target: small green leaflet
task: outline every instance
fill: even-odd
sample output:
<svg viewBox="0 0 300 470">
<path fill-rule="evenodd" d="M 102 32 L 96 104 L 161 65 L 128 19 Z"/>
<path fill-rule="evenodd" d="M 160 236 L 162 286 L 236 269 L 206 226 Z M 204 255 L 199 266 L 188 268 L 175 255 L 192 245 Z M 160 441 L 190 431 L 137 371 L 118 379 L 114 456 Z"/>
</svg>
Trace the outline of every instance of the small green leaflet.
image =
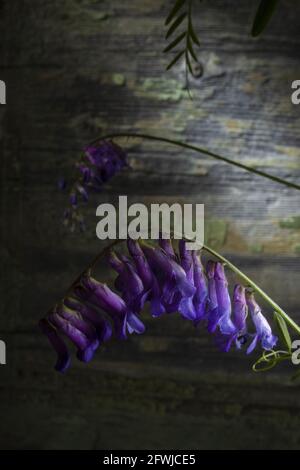
<svg viewBox="0 0 300 470">
<path fill-rule="evenodd" d="M 291 351 L 291 347 L 292 347 L 290 335 L 285 321 L 277 312 L 274 312 L 274 321 L 278 330 L 281 342 L 288 348 L 288 351 Z"/>
<path fill-rule="evenodd" d="M 173 19 L 181 8 L 186 2 L 186 0 L 177 0 L 173 8 L 167 18 L 165 22 L 166 27 Z"/>
<path fill-rule="evenodd" d="M 186 32 L 183 32 L 173 41 L 165 48 L 163 52 L 168 52 L 175 47 L 185 38 L 186 34 Z"/>
<path fill-rule="evenodd" d="M 188 50 L 190 53 L 195 62 L 198 62 L 198 60 L 190 39 L 190 36 L 187 40 L 187 46 Z"/>
<path fill-rule="evenodd" d="M 200 42 L 194 30 L 193 25 L 191 20 L 189 23 L 189 34 L 192 40 L 196 45 L 200 46 Z"/>
<path fill-rule="evenodd" d="M 261 0 L 260 4 L 256 13 L 256 14 L 252 28 L 252 32 L 251 33 L 253 37 L 256 37 L 260 35 L 263 31 L 269 22 L 277 6 L 278 2 L 278 0 Z"/>
<path fill-rule="evenodd" d="M 187 16 L 187 14 L 188 13 L 184 12 L 174 21 L 167 32 L 166 37 L 164 38 L 168 39 L 171 35 L 180 25 Z"/>
<path fill-rule="evenodd" d="M 185 51 L 180 51 L 168 65 L 166 69 L 166 70 L 170 70 L 177 61 L 181 59 L 180 58 L 184 55 Z"/>
<path fill-rule="evenodd" d="M 165 23 L 168 27 L 166 35 L 167 41 L 173 34 L 175 37 L 165 48 L 163 52 L 166 53 L 172 51 L 176 54 L 166 68 L 169 70 L 182 58 L 184 58 L 186 69 L 186 74 L 187 86 L 188 84 L 188 73 L 194 76 L 193 65 L 194 63 L 198 64 L 198 59 L 195 50 L 195 46 L 200 46 L 200 42 L 194 29 L 192 23 L 192 1 L 182 0 L 177 0 L 167 18 Z M 179 50 L 174 49 L 179 45 Z M 181 29 L 181 32 L 177 31 Z"/>
</svg>

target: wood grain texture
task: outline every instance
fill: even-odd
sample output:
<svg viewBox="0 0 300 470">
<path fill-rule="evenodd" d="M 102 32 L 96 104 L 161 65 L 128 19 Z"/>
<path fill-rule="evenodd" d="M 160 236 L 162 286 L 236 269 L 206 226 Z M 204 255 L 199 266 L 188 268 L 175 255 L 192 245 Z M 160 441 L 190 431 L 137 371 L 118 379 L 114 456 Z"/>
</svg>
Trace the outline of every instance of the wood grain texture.
<svg viewBox="0 0 300 470">
<path fill-rule="evenodd" d="M 84 236 L 65 234 L 59 222 L 66 198 L 56 191 L 57 175 L 68 174 L 83 145 L 102 133 L 131 130 L 179 138 L 299 183 L 300 173 L 300 108 L 291 104 L 291 81 L 300 78 L 300 5 L 291 0 L 282 1 L 264 36 L 254 41 L 248 35 L 257 2 L 240 1 L 235 8 L 230 1 L 203 2 L 199 7 L 196 24 L 201 42 L 200 58 L 204 71 L 202 78 L 191 80 L 192 101 L 184 89 L 184 69 L 180 64 L 169 74 L 164 71 L 168 59 L 161 52 L 165 45 L 162 25 L 171 2 L 160 0 L 19 0 L 15 1 L 1 0 L 0 78 L 7 83 L 7 106 L 0 106 L 1 132 L 1 294 L 0 337 L 7 342 L 7 365 L 0 368 L 0 448 L 178 448 L 300 448 L 300 403 L 299 384 L 291 382 L 292 367 L 282 368 L 264 375 L 255 375 L 249 370 L 253 359 L 236 353 L 220 354 L 204 330 L 197 330 L 177 316 L 146 320 L 148 331 L 145 336 L 108 344 L 88 367 L 75 361 L 69 373 L 62 377 L 52 371 L 53 353 L 36 328 L 37 321 L 103 245 L 95 237 L 95 208 L 101 201 L 116 201 L 118 194 L 128 194 L 129 202 L 197 202 L 205 204 L 209 241 L 255 279 L 284 308 L 300 321 L 298 288 L 300 277 L 299 193 L 208 158 L 167 146 L 134 140 L 127 142 L 132 170 L 116 177 L 99 197 L 94 197 L 86 210 L 88 230 Z M 103 269 L 101 275 L 103 280 L 108 273 Z"/>
</svg>

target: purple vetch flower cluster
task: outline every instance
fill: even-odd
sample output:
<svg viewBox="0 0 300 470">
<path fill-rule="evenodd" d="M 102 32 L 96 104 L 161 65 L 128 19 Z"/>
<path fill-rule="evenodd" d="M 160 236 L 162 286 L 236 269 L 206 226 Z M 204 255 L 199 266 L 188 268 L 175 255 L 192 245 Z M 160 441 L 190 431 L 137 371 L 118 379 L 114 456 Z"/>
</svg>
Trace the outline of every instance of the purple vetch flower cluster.
<svg viewBox="0 0 300 470">
<path fill-rule="evenodd" d="M 127 156 L 126 152 L 120 147 L 112 141 L 103 141 L 97 145 L 86 147 L 80 160 L 76 162 L 75 167 L 77 170 L 77 176 L 75 180 L 69 188 L 69 206 L 64 212 L 64 224 L 74 231 L 77 225 L 84 231 L 84 220 L 79 208 L 80 202 L 87 203 L 90 192 L 100 192 L 104 184 L 124 168 L 128 167 Z M 58 188 L 63 191 L 69 186 L 64 178 L 60 178 L 58 182 Z"/>
<path fill-rule="evenodd" d="M 46 318 L 40 321 L 40 328 L 47 336 L 57 353 L 56 369 L 62 372 L 70 366 L 70 355 L 62 336 L 67 338 L 76 346 L 78 359 L 85 362 L 91 361 L 98 347 L 114 335 L 121 339 L 126 339 L 128 333 L 144 333 L 145 327 L 140 315 L 147 301 L 150 306 L 150 313 L 154 317 L 177 312 L 185 319 L 192 321 L 196 327 L 200 322 L 206 325 L 208 332 L 214 335 L 216 342 L 222 351 L 228 351 L 233 345 L 240 350 L 247 342 L 247 353 L 252 352 L 259 342 L 264 350 L 271 350 L 278 340 L 273 334 L 270 326 L 255 300 L 253 293 L 240 284 L 235 285 L 231 300 L 223 264 L 217 261 L 209 260 L 204 269 L 199 253 L 187 250 L 185 240 L 180 240 L 177 254 L 169 240 L 159 240 L 159 247 L 142 241 L 136 241 L 129 239 L 127 243 L 128 254 L 124 255 L 111 250 L 107 257 L 107 261 L 117 274 L 114 285 L 118 293 L 92 277 L 90 271 L 86 271 L 72 288 L 71 293 L 67 296 L 49 312 Z M 255 333 L 248 329 L 247 316 L 251 318 Z"/>
</svg>

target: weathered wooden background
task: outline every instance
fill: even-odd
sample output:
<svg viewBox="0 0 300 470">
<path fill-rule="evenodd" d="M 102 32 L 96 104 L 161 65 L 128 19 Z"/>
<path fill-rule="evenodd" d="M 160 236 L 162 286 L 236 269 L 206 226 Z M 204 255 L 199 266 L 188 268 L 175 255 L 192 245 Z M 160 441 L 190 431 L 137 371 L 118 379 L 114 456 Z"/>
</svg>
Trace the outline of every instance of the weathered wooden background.
<svg viewBox="0 0 300 470">
<path fill-rule="evenodd" d="M 204 70 L 203 77 L 191 81 L 193 101 L 185 94 L 183 66 L 165 74 L 163 21 L 172 2 L 165 0 L 2 0 L 0 13 L 1 31 L 1 59 L 0 78 L 7 83 L 7 106 L 1 106 L 1 297 L 0 338 L 7 342 L 7 366 L 0 366 L 0 447 L 24 449 L 80 448 L 191 448 L 300 448 L 300 385 L 290 381 L 292 367 L 280 368 L 264 375 L 251 373 L 250 366 L 254 359 L 236 353 L 220 354 L 205 331 L 195 331 L 190 324 L 173 316 L 147 321 L 148 331 L 143 337 L 132 337 L 126 342 L 108 344 L 88 367 L 75 361 L 72 369 L 63 377 L 52 371 L 54 354 L 35 326 L 37 321 L 102 246 L 95 236 L 95 207 L 102 200 L 114 200 L 118 194 L 128 194 L 130 202 L 175 201 L 205 202 L 209 243 L 228 256 L 257 281 L 292 315 L 299 320 L 299 280 L 300 226 L 299 193 L 216 161 L 163 145 L 130 141 L 132 170 L 117 177 L 100 197 L 92 200 L 87 209 L 88 232 L 83 235 L 68 235 L 61 228 L 60 219 L 65 199 L 56 189 L 57 175 L 68 173 L 83 144 L 104 132 L 132 130 L 170 136 L 197 144 L 283 177 L 300 182 L 300 107 L 291 105 L 291 81 L 300 78 L 300 3 L 292 0 L 284 0 L 265 34 L 258 40 L 252 40 L 248 33 L 258 1 L 222 1 L 204 2 L 199 7 L 197 23 L 202 46 L 200 55 Z"/>
</svg>

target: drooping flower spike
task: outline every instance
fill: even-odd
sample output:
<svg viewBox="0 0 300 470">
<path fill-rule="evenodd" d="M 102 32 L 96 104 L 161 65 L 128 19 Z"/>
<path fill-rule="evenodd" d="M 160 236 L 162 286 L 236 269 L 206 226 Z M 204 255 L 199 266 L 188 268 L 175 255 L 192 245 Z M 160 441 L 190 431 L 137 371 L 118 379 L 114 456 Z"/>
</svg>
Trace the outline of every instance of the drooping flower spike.
<svg viewBox="0 0 300 470">
<path fill-rule="evenodd" d="M 88 201 L 90 192 L 100 192 L 104 184 L 110 180 L 115 175 L 120 172 L 123 168 L 128 167 L 127 156 L 126 152 L 120 147 L 112 141 L 103 141 L 97 145 L 91 145 L 86 147 L 80 160 L 75 163 L 76 177 L 72 183 L 68 184 L 65 178 L 60 178 L 58 182 L 58 188 L 64 192 L 69 186 L 69 206 L 64 213 L 64 224 L 74 231 L 77 226 L 84 231 L 84 218 L 80 211 L 80 203 Z"/>
<path fill-rule="evenodd" d="M 141 334 L 145 332 L 145 326 L 140 317 L 145 304 L 149 303 L 152 317 L 158 317 L 165 313 L 170 314 L 178 312 L 183 318 L 190 321 L 196 326 L 200 324 L 207 327 L 209 333 L 213 334 L 216 342 L 222 351 L 228 351 L 233 346 L 240 350 L 247 343 L 249 354 L 259 343 L 263 350 L 272 350 L 278 339 L 272 333 L 271 328 L 256 302 L 253 294 L 238 283 L 234 288 L 232 302 L 223 264 L 218 261 L 208 260 L 205 271 L 199 254 L 194 251 L 188 251 L 184 240 L 179 242 L 179 253 L 176 253 L 170 240 L 160 240 L 158 246 L 141 241 L 127 240 L 128 256 L 123 255 L 112 250 L 107 251 L 106 262 L 116 271 L 115 288 L 118 292 L 92 277 L 90 268 L 86 270 L 61 302 L 56 305 L 40 323 L 41 331 L 47 335 L 58 356 L 55 368 L 63 373 L 70 366 L 70 356 L 64 338 L 68 339 L 77 349 L 77 357 L 80 361 L 90 362 L 99 346 L 113 335 L 120 339 L 126 339 L 128 334 L 136 333 Z M 246 324 L 248 317 L 252 322 L 252 326 Z"/>
</svg>

